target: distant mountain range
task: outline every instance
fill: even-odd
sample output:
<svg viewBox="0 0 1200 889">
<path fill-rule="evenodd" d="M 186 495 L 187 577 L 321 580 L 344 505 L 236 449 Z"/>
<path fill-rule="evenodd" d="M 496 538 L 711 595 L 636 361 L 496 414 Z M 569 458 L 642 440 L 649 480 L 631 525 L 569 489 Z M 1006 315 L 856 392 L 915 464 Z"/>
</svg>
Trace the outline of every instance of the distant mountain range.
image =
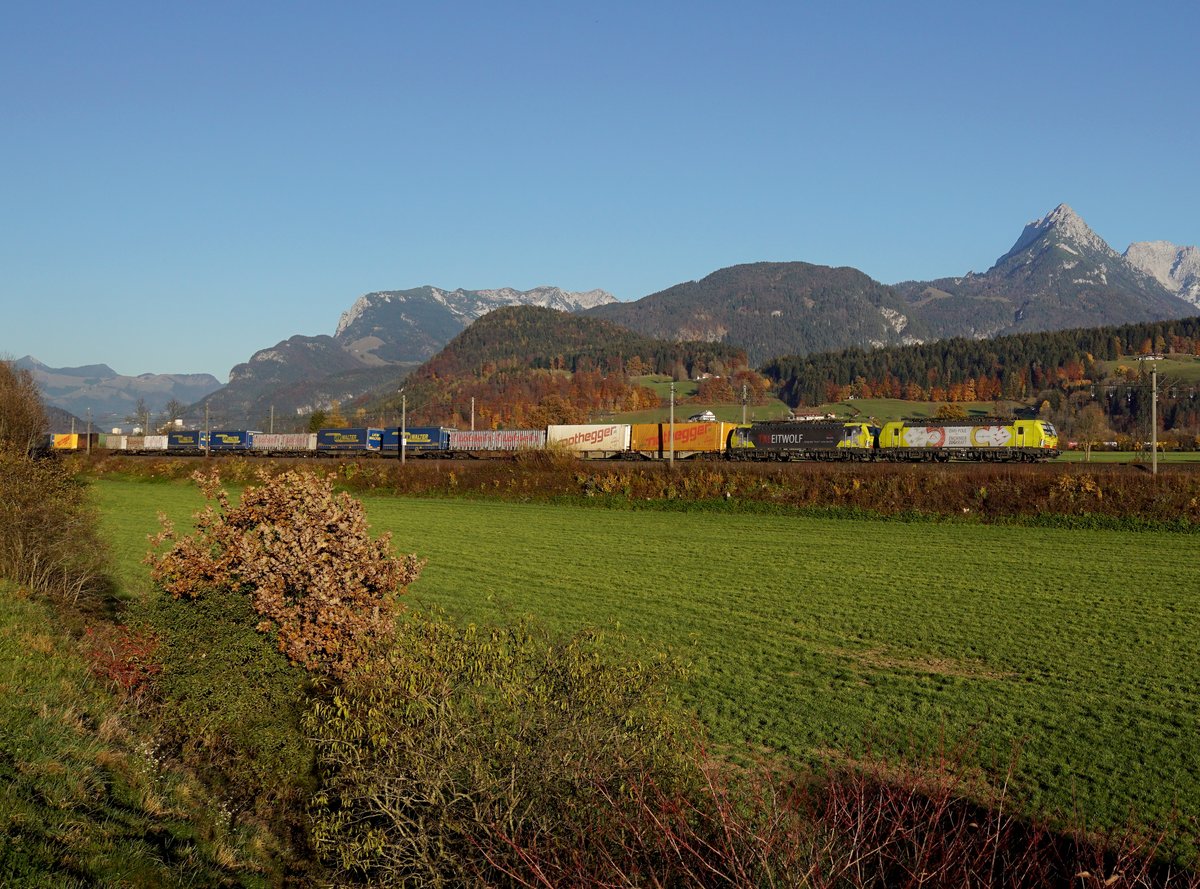
<svg viewBox="0 0 1200 889">
<path fill-rule="evenodd" d="M 870 348 L 918 343 L 953 336 L 981 338 L 1028 331 L 1055 330 L 1185 317 L 1200 311 L 1200 250 L 1159 242 L 1134 243 L 1123 256 L 1112 249 L 1065 203 L 1026 226 L 1013 245 L 986 273 L 888 286 L 851 267 L 834 268 L 801 262 L 755 263 L 730 267 L 631 302 L 619 303 L 607 292 L 568 293 L 550 286 L 531 290 L 448 291 L 433 287 L 371 293 L 360 298 L 343 315 L 333 337 L 294 337 L 260 352 L 231 372 L 229 386 L 208 399 L 216 413 L 263 418 L 270 403 L 287 412 L 302 413 L 393 387 L 406 372 L 434 354 L 473 321 L 499 306 L 530 305 L 583 313 L 613 322 L 645 336 L 672 341 L 705 340 L 744 350 L 753 365 L 781 355 L 800 355 L 854 347 Z"/>
<path fill-rule="evenodd" d="M 277 415 L 302 415 L 328 407 L 335 401 L 345 403 L 372 391 L 387 389 L 423 361 L 431 357 L 473 321 L 500 307 L 519 305 L 578 311 L 616 300 L 611 294 L 598 290 L 576 293 L 548 286 L 522 291 L 507 288 L 492 290 L 448 290 L 427 286 L 408 290 L 372 292 L 359 298 L 341 317 L 333 336 L 296 336 L 255 353 L 250 360 L 231 369 L 229 384 L 197 406 L 201 411 L 206 403 L 213 415 L 234 423 L 263 424 L 273 406 Z"/>
<path fill-rule="evenodd" d="M 832 268 L 801 263 L 754 263 L 720 270 L 699 281 L 681 284 L 634 302 L 606 305 L 590 311 L 641 333 L 670 339 L 703 338 L 743 347 L 754 364 L 777 356 L 909 344 L 955 336 L 982 338 L 1028 331 L 1045 331 L 1177 318 L 1197 313 L 1198 271 L 1200 251 L 1168 244 L 1132 245 L 1125 257 L 1115 252 L 1066 204 L 1027 225 L 1011 249 L 986 273 L 886 286 L 851 268 Z"/>
<path fill-rule="evenodd" d="M 152 412 L 159 413 L 172 400 L 189 405 L 222 387 L 214 376 L 207 374 L 143 374 L 136 376 L 123 376 L 104 364 L 53 369 L 30 355 L 15 361 L 17 367 L 30 371 L 48 405 L 81 419 L 90 411 L 97 428 L 107 428 L 121 424 L 125 417 L 132 415 L 139 400 L 143 400 Z M 56 427 L 70 417 L 54 416 L 55 431 L 65 431 Z"/>
<path fill-rule="evenodd" d="M 1200 314 L 1200 249 L 1159 241 L 1134 243 L 1120 255 L 1064 203 L 1026 226 L 1013 245 L 986 273 L 885 285 L 850 267 L 834 268 L 801 262 L 765 262 L 733 266 L 625 304 L 600 289 L 577 294 L 548 286 L 528 290 L 444 290 L 433 286 L 367 293 L 344 312 L 332 336 L 293 336 L 257 353 L 231 370 L 228 385 L 222 388 L 208 375 L 119 378 L 127 382 L 99 385 L 114 375 L 107 367 L 64 369 L 38 378 L 50 402 L 76 412 L 87 407 L 118 414 L 159 386 L 196 380 L 194 414 L 208 407 L 219 423 L 264 425 L 273 406 L 276 416 L 295 416 L 386 391 L 480 317 L 504 306 L 534 306 L 596 316 L 648 337 L 672 341 L 703 340 L 745 351 L 752 366 L 777 356 L 910 344 L 957 336 L 975 338 L 1170 319 Z M 100 408 L 99 392 L 111 393 L 111 406 Z M 86 385 L 65 378 L 88 371 Z M 168 397 L 189 401 L 172 388 Z"/>
<path fill-rule="evenodd" d="M 990 337 L 1015 333 L 1090 327 L 1184 317 L 1197 312 L 1197 305 L 1180 296 L 1187 290 L 1182 281 L 1167 286 L 1149 270 L 1143 245 L 1132 245 L 1124 256 L 1111 249 L 1071 208 L 1063 203 L 1045 216 L 1028 224 L 1013 246 L 985 273 L 925 282 L 904 282 L 895 288 L 933 336 L 939 338 L 955 336 Z M 1170 263 L 1159 260 L 1153 267 L 1166 266 L 1168 282 Z"/>
</svg>

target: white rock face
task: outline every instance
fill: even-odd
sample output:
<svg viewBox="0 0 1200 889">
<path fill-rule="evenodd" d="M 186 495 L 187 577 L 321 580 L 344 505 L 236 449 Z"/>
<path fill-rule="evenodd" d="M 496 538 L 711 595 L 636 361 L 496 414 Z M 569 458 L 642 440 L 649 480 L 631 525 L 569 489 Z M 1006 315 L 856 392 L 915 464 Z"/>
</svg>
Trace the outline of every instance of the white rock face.
<svg viewBox="0 0 1200 889">
<path fill-rule="evenodd" d="M 516 305 L 529 305 L 574 312 L 617 301 L 613 295 L 603 290 L 597 289 L 584 292 L 570 292 L 554 286 L 541 286 L 528 291 L 521 291 L 510 288 L 471 291 L 460 289 L 448 291 L 435 287 L 423 288 L 434 301 L 443 305 L 466 324 L 497 308 Z M 371 307 L 384 303 L 409 301 L 410 294 L 402 291 L 369 293 L 359 298 L 341 317 L 335 335 L 339 336 Z"/>
<path fill-rule="evenodd" d="M 903 314 L 893 309 L 881 306 L 880 311 L 885 320 L 892 328 L 895 333 L 902 333 L 908 324 L 908 318 Z"/>
<path fill-rule="evenodd" d="M 1019 253 L 1031 244 L 1049 234 L 1053 235 L 1062 247 L 1072 254 L 1079 255 L 1078 246 L 1106 256 L 1118 257 L 1117 253 L 1085 223 L 1067 204 L 1063 203 L 1041 218 L 1028 223 L 1008 255 Z"/>
<path fill-rule="evenodd" d="M 1166 241 L 1149 241 L 1132 243 L 1124 254 L 1125 259 L 1134 266 L 1154 278 L 1170 291 L 1200 308 L 1200 248 L 1193 246 L 1178 246 Z"/>
</svg>

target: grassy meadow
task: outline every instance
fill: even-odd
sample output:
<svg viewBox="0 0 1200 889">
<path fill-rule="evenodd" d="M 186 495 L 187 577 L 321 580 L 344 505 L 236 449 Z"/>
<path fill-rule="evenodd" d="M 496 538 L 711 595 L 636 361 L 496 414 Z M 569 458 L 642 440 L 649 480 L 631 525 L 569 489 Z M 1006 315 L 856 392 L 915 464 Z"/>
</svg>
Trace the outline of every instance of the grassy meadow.
<svg viewBox="0 0 1200 889">
<path fill-rule="evenodd" d="M 803 761 L 920 751 L 968 740 L 971 760 L 1000 777 L 1018 748 L 1014 789 L 1024 809 L 1094 826 L 1141 822 L 1172 832 L 1171 851 L 1195 861 L 1200 813 L 1200 600 L 1195 568 L 1200 544 L 1193 535 L 758 515 L 612 510 L 579 506 L 371 495 L 364 498 L 374 530 L 393 530 L 396 548 L 430 559 L 410 598 L 483 622 L 526 611 L 565 631 L 585 625 L 616 625 L 634 657 L 670 649 L 693 666 L 681 693 L 727 755 L 780 757 Z M 188 484 L 103 477 L 93 483 L 126 592 L 141 596 L 147 588 L 143 556 L 159 510 L 183 526 L 201 499 Z"/>
<path fill-rule="evenodd" d="M 192 821 L 187 817 L 197 789 L 173 774 L 161 773 L 152 745 L 139 742 L 129 730 L 114 698 L 90 675 L 77 643 L 62 626 L 51 606 L 0 580 L 0 772 L 0 885 L 40 887 L 229 885 L 236 858 L 227 847 L 221 852 L 211 841 L 213 832 L 203 818 Z M 241 885 L 266 885 L 265 881 L 245 879 Z"/>
</svg>

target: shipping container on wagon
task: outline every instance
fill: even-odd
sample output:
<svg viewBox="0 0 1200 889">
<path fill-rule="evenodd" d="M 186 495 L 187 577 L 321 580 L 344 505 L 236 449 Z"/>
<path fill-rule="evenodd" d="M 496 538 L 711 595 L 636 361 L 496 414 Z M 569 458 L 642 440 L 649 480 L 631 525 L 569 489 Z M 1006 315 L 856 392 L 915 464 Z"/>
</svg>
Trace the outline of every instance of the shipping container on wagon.
<svg viewBox="0 0 1200 889">
<path fill-rule="evenodd" d="M 56 450 L 87 450 L 89 443 L 89 435 L 85 433 L 68 433 L 64 434 L 52 434 L 51 447 Z M 90 438 L 91 448 L 99 447 L 99 433 L 91 433 Z"/>
<path fill-rule="evenodd" d="M 246 430 L 213 430 L 210 434 L 209 450 L 216 452 L 226 452 L 249 451 L 253 435 L 258 433 Z"/>
<path fill-rule="evenodd" d="M 552 425 L 547 428 L 547 445 L 581 453 L 612 455 L 628 452 L 631 439 L 631 427 L 627 424 L 586 424 L 582 425 Z"/>
<path fill-rule="evenodd" d="M 376 453 L 380 451 L 384 432 L 381 428 L 367 427 L 324 429 L 317 431 L 316 452 L 349 452 Z"/>
<path fill-rule="evenodd" d="M 445 451 L 449 449 L 449 435 L 455 430 L 438 426 L 405 427 L 405 454 L 418 454 Z M 383 452 L 389 456 L 399 455 L 400 439 L 400 427 L 393 427 L 386 430 L 383 439 Z"/>
<path fill-rule="evenodd" d="M 126 449 L 127 445 L 127 435 L 115 434 L 101 434 L 99 439 L 101 447 L 109 450 L 122 451 Z"/>
<path fill-rule="evenodd" d="M 197 451 L 203 449 L 207 441 L 207 435 L 202 431 L 186 430 L 167 432 L 167 450 Z"/>
<path fill-rule="evenodd" d="M 316 451 L 317 433 L 255 433 L 252 438 L 251 446 L 253 450 L 277 453 L 295 453 Z"/>
<path fill-rule="evenodd" d="M 544 448 L 546 440 L 546 431 L 542 429 L 532 430 L 449 430 L 448 449 L 455 452 L 470 452 L 534 450 Z"/>
<path fill-rule="evenodd" d="M 725 451 L 730 433 L 737 428 L 737 424 L 721 422 L 683 422 L 674 424 L 673 436 L 671 423 L 649 424 L 634 424 L 631 428 L 631 451 L 642 455 L 659 458 L 669 456 L 673 437 L 676 457 L 705 453 L 719 454 Z"/>
</svg>

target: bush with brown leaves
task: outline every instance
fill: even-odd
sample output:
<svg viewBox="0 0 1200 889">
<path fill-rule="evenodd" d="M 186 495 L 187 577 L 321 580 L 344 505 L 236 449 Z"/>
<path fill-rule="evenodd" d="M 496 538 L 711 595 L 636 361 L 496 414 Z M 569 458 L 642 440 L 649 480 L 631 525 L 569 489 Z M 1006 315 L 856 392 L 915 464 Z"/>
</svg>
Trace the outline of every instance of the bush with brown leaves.
<svg viewBox="0 0 1200 889">
<path fill-rule="evenodd" d="M 395 631 L 396 596 L 417 578 L 424 563 L 414 555 L 394 556 L 390 550 L 390 533 L 371 538 L 362 505 L 344 492 L 335 495 L 331 478 L 294 470 L 275 477 L 260 472 L 259 485 L 246 488 L 236 507 L 221 488 L 218 472 L 192 474 L 209 502 L 197 516 L 195 533 L 178 539 L 168 521 L 154 542 L 174 541 L 172 548 L 160 555 L 148 555 L 156 583 L 176 597 L 194 598 L 218 588 L 245 591 L 261 620 L 258 630 L 276 634 L 279 650 L 301 667 L 337 676 L 345 674 L 367 651 L 391 638 Z"/>
</svg>

